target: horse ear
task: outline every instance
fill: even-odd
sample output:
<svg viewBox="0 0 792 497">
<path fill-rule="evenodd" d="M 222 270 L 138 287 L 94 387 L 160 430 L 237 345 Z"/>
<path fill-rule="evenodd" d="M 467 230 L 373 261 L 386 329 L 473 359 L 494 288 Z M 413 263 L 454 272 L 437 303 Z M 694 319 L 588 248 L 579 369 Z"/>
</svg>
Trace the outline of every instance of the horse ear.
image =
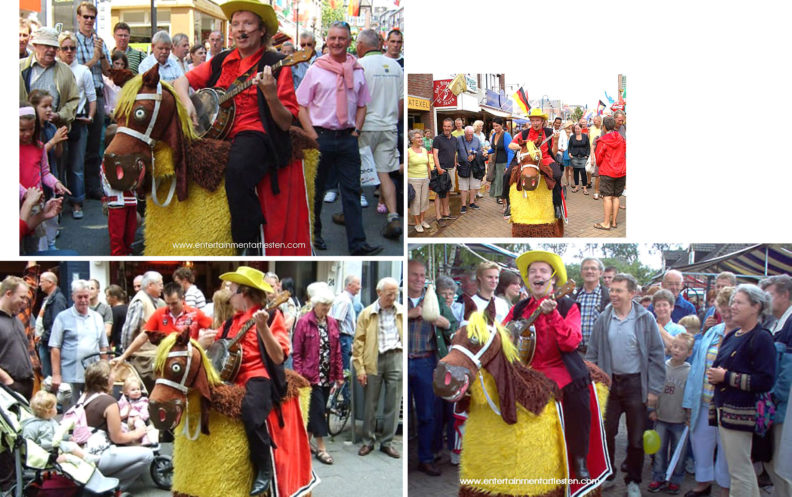
<svg viewBox="0 0 792 497">
<path fill-rule="evenodd" d="M 147 87 L 156 87 L 160 80 L 159 69 L 159 64 L 155 63 L 153 67 L 143 74 L 143 85 Z"/>
<path fill-rule="evenodd" d="M 159 345 L 159 344 L 163 338 L 164 339 L 167 335 L 164 333 L 157 331 L 147 331 L 148 338 L 150 342 L 154 345 Z"/>
<path fill-rule="evenodd" d="M 184 331 L 180 332 L 179 335 L 176 340 L 176 344 L 181 345 L 187 345 L 188 342 L 189 344 L 190 338 L 190 331 L 188 326 Z"/>
</svg>

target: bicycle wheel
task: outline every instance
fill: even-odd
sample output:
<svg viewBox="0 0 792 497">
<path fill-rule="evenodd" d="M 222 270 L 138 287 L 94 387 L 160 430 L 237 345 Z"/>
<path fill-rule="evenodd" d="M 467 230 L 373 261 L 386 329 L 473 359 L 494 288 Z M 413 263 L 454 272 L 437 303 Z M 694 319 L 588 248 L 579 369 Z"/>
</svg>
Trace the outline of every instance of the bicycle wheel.
<svg viewBox="0 0 792 497">
<path fill-rule="evenodd" d="M 168 456 L 157 455 L 159 456 L 155 456 L 150 466 L 150 474 L 157 487 L 164 490 L 170 490 L 172 485 L 173 473 L 173 468 L 172 459 Z"/>
<path fill-rule="evenodd" d="M 342 389 L 339 388 L 331 395 L 326 413 L 329 434 L 333 436 L 337 435 L 342 432 L 350 416 L 351 410 L 348 400 L 341 395 Z"/>
</svg>

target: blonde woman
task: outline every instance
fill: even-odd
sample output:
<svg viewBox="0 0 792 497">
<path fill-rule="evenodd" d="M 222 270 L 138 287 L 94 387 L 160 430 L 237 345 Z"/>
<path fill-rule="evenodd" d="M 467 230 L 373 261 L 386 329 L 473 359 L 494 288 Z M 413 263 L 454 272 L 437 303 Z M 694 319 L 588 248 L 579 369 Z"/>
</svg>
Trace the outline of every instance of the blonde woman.
<svg viewBox="0 0 792 497">
<path fill-rule="evenodd" d="M 433 165 L 433 158 L 424 147 L 422 130 L 413 130 L 409 132 L 409 137 L 411 146 L 408 150 L 408 181 L 415 191 L 415 197 L 410 206 L 410 213 L 415 217 L 415 231 L 422 234 L 426 228 L 430 228 L 430 226 L 424 219 L 425 212 L 429 207 L 429 184 L 431 172 Z"/>
</svg>

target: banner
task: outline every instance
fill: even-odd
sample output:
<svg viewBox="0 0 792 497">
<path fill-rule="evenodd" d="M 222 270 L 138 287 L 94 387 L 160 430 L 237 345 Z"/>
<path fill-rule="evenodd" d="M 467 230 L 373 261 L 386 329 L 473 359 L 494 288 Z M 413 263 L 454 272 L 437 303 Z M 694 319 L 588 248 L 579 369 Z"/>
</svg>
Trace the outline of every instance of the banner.
<svg viewBox="0 0 792 497">
<path fill-rule="evenodd" d="M 513 98 L 517 104 L 519 110 L 524 114 L 528 114 L 531 108 L 529 103 L 527 94 L 521 86 L 518 91 L 513 95 Z"/>
</svg>

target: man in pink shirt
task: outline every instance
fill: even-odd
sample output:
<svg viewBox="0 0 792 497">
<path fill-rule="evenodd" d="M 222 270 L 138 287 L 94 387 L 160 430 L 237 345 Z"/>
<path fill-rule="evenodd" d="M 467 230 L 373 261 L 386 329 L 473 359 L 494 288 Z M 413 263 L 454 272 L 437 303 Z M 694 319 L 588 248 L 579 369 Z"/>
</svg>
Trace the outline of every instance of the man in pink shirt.
<svg viewBox="0 0 792 497">
<path fill-rule="evenodd" d="M 319 250 L 326 250 L 327 246 L 321 236 L 321 212 L 327 176 L 333 169 L 338 177 L 349 250 L 351 255 L 373 255 L 382 251 L 382 246 L 372 246 L 367 243 L 362 223 L 362 209 L 359 201 L 360 195 L 361 162 L 358 147 L 358 136 L 366 116 L 366 105 L 371 99 L 362 68 L 353 56 L 346 53 L 352 39 L 348 23 L 337 21 L 331 25 L 326 39 L 329 53 L 319 58 L 308 70 L 296 93 L 301 123 L 309 119 L 314 129 L 306 131 L 318 140 L 321 155 L 316 179 L 314 237 L 313 246 Z"/>
</svg>

